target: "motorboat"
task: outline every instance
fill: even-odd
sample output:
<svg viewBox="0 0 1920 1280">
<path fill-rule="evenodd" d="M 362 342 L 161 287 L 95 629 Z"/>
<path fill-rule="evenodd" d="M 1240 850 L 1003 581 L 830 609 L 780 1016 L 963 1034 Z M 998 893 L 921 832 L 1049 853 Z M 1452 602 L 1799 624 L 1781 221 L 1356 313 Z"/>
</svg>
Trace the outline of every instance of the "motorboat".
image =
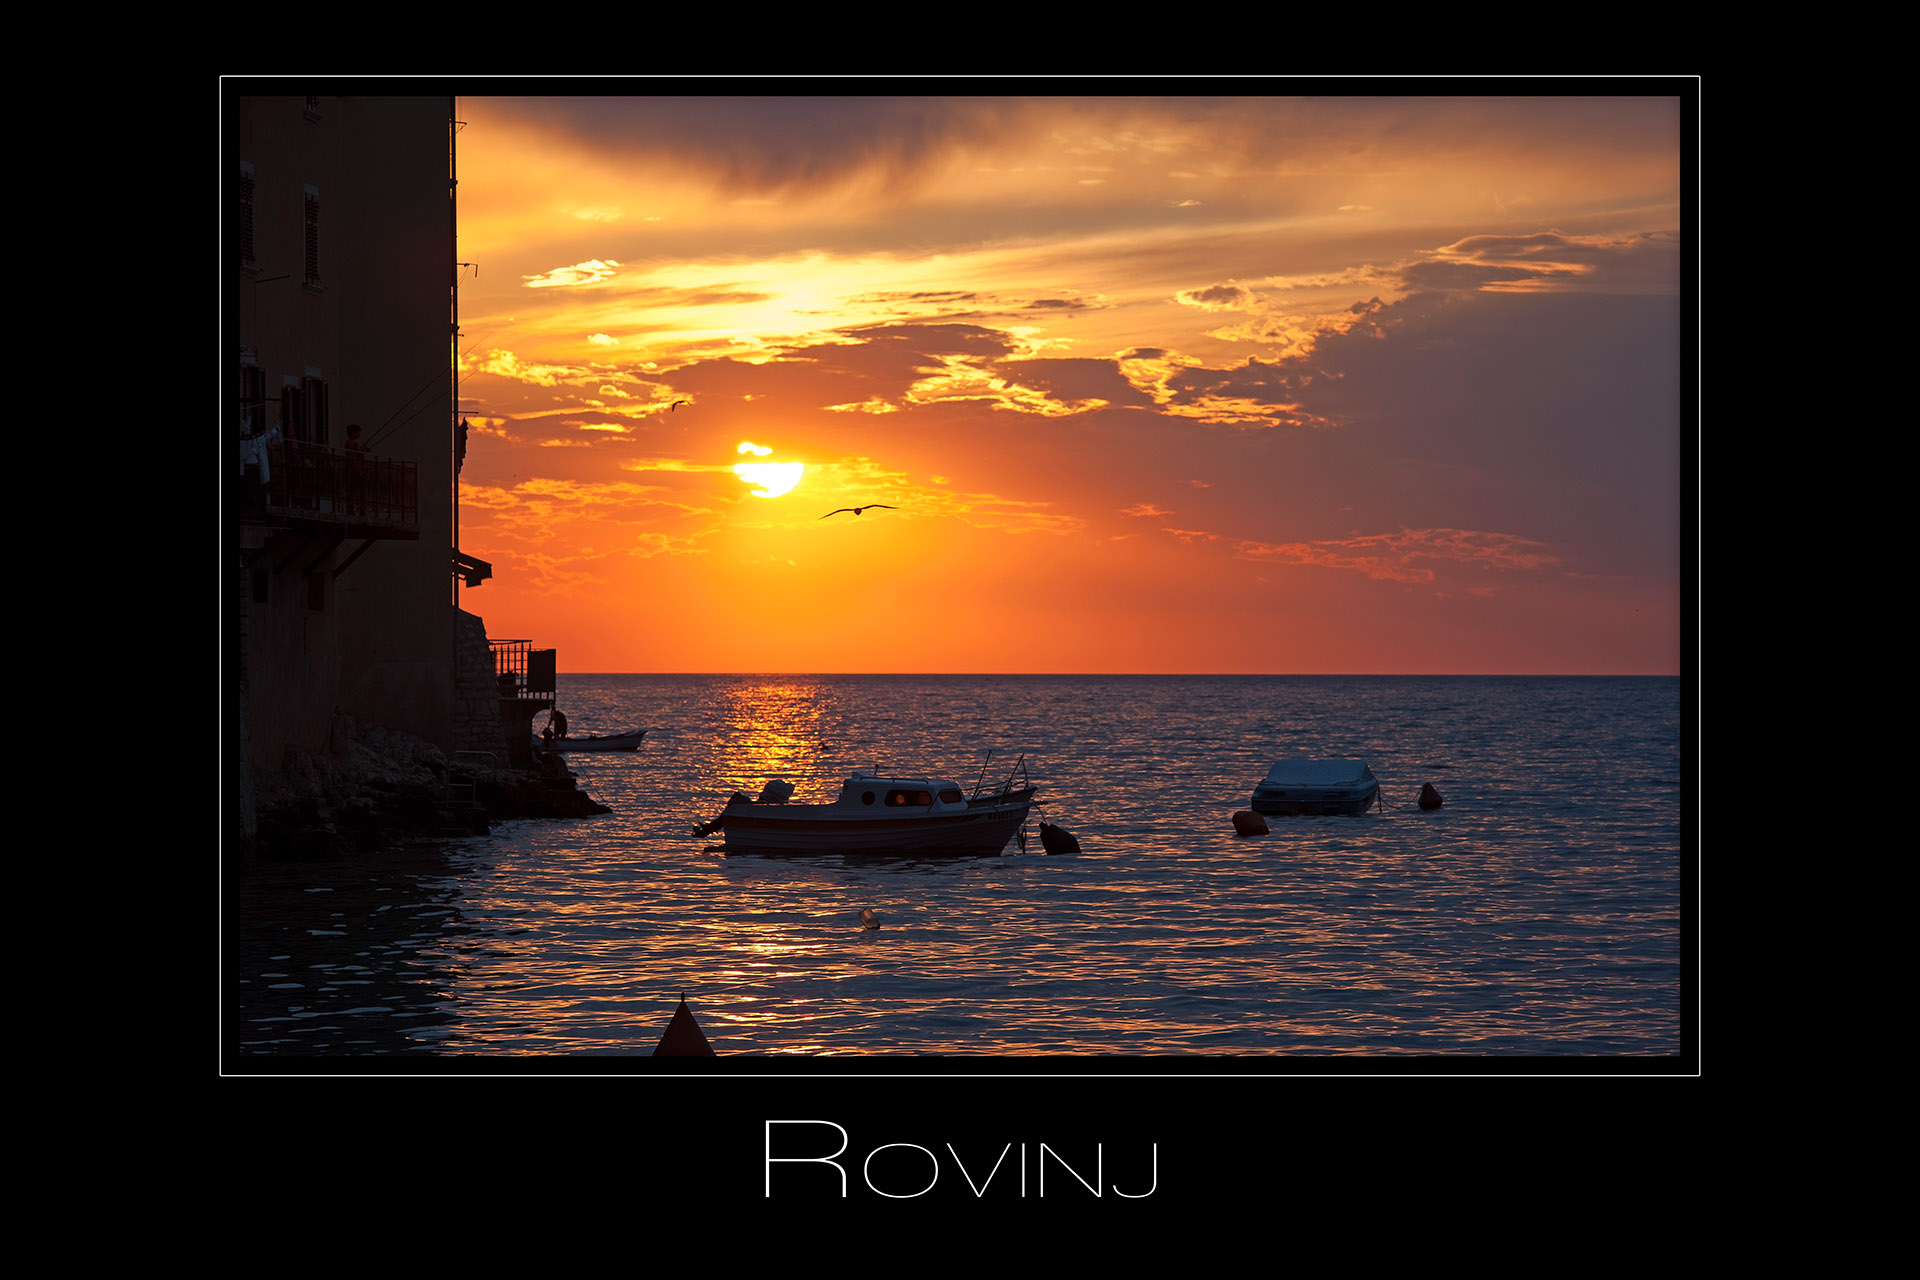
<svg viewBox="0 0 1920 1280">
<path fill-rule="evenodd" d="M 1378 800 L 1379 785 L 1367 764 L 1359 760 L 1290 759 L 1276 762 L 1251 794 L 1251 809 L 1261 815 L 1297 815 L 1362 814 Z"/>
<path fill-rule="evenodd" d="M 770 780 L 755 801 L 737 792 L 717 817 L 693 831 L 697 837 L 724 830 L 727 854 L 812 854 L 859 853 L 997 856 L 1021 828 L 1029 814 L 1036 788 L 1029 784 L 1015 786 L 1011 778 L 996 792 L 969 795 L 954 781 L 924 776 L 900 776 L 857 771 L 844 782 L 836 799 L 826 803 L 791 803 L 792 785 L 781 778 Z"/>
<path fill-rule="evenodd" d="M 553 737 L 543 736 L 537 740 L 542 749 L 563 752 L 604 751 L 632 751 L 638 748 L 648 730 L 642 729 L 625 733 L 584 735 L 569 735 Z"/>
</svg>

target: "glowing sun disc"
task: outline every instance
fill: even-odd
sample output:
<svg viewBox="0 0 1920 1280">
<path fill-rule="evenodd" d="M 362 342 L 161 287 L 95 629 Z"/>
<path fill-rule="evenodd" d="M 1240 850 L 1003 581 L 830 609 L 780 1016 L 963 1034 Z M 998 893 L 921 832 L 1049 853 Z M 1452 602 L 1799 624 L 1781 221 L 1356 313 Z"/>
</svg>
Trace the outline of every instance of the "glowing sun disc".
<svg viewBox="0 0 1920 1280">
<path fill-rule="evenodd" d="M 781 496 L 792 490 L 801 480 L 805 465 L 796 461 L 773 463 L 737 463 L 731 469 L 744 482 L 756 486 L 752 496 L 770 498 Z"/>
</svg>

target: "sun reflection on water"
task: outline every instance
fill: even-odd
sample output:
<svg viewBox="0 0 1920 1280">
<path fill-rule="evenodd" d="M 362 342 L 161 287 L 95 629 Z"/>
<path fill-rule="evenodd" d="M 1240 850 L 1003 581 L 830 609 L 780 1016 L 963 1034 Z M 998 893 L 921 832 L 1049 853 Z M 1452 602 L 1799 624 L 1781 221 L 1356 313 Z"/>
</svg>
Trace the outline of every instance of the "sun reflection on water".
<svg viewBox="0 0 1920 1280">
<path fill-rule="evenodd" d="M 828 761 L 840 723 L 838 697 L 829 686 L 804 678 L 772 677 L 741 682 L 723 690 L 720 716 L 724 746 L 719 763 L 725 784 L 753 795 L 769 778 L 782 777 L 796 786 L 796 802 L 829 800 L 846 774 Z"/>
</svg>

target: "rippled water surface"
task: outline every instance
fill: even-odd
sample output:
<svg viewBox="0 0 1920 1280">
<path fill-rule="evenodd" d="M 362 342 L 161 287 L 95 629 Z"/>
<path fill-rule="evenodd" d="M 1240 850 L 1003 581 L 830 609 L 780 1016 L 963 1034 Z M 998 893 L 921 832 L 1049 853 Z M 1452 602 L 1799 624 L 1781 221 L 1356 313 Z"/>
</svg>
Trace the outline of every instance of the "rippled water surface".
<svg viewBox="0 0 1920 1280">
<path fill-rule="evenodd" d="M 614 812 L 589 820 L 504 822 L 488 836 L 397 852 L 391 861 L 268 865 L 242 878 L 228 899 L 226 1040 L 233 1056 L 650 1055 L 683 992 L 721 1055 L 1676 1055 L 1681 1051 L 1682 833 L 1681 683 L 1670 678 L 1238 677 L 809 677 L 562 675 L 560 701 L 576 733 L 651 728 L 639 752 L 570 757 L 581 786 Z M 688 833 L 732 794 L 784 776 L 802 800 L 827 800 L 855 767 L 935 772 L 970 786 L 999 780 L 1022 755 L 1049 819 L 1079 836 L 1080 854 L 1021 853 L 956 860 L 726 857 Z M 1364 757 L 1383 784 L 1384 809 L 1361 817 L 1275 818 L 1267 837 L 1238 838 L 1230 820 L 1273 759 L 1291 756 Z M 1428 780 L 1447 798 L 1441 811 L 1421 812 L 1414 801 Z M 881 929 L 862 930 L 862 907 L 879 913 Z"/>
</svg>

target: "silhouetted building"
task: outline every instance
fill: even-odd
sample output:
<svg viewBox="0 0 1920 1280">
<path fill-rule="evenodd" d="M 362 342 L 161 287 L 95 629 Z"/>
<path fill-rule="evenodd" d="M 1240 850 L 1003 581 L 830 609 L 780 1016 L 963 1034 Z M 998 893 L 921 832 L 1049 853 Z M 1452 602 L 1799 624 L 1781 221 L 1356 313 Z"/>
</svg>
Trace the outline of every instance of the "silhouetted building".
<svg viewBox="0 0 1920 1280">
<path fill-rule="evenodd" d="M 465 452 L 457 410 L 456 124 L 452 98 L 241 97 L 231 103 L 228 334 L 237 351 L 237 392 L 223 424 L 232 510 L 237 513 L 238 651 L 231 677 L 244 762 L 269 774 L 339 746 L 335 713 L 422 737 L 450 755 L 465 748 L 504 752 L 492 661 L 480 620 L 459 610 L 459 587 L 484 582 L 491 568 L 457 549 L 457 451 Z"/>
</svg>

